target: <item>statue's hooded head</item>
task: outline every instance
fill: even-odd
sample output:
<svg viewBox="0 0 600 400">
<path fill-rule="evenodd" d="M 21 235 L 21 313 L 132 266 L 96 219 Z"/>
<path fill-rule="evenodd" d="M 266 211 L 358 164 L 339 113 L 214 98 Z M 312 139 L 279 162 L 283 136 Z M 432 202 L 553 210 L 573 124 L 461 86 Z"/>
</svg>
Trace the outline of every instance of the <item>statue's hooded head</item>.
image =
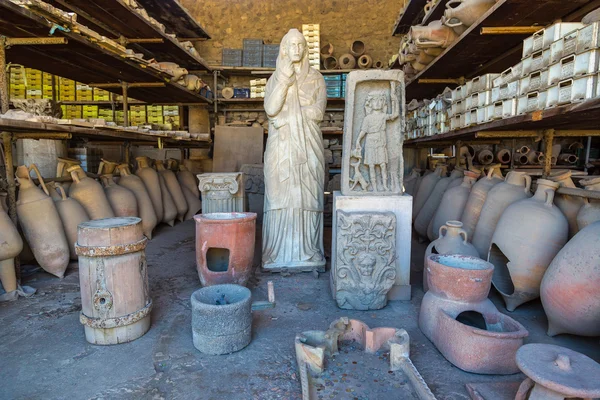
<svg viewBox="0 0 600 400">
<path fill-rule="evenodd" d="M 278 62 L 281 57 L 287 56 L 293 64 L 299 63 L 301 68 L 299 69 L 304 73 L 308 72 L 309 65 L 308 54 L 308 48 L 306 40 L 302 33 L 296 29 L 290 29 L 287 34 L 283 37 L 280 46 Z"/>
</svg>

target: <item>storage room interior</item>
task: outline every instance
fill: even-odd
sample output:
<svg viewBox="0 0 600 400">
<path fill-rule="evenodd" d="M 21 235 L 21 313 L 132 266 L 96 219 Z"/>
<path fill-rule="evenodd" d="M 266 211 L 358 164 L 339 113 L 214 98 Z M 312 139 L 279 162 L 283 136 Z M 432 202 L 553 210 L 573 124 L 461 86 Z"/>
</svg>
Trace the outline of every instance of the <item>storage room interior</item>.
<svg viewBox="0 0 600 400">
<path fill-rule="evenodd" d="M 600 19 L 600 0 L 324 0 L 0 0 L 0 360 L 0 399 L 330 399 L 511 400 L 600 399 Z"/>
</svg>

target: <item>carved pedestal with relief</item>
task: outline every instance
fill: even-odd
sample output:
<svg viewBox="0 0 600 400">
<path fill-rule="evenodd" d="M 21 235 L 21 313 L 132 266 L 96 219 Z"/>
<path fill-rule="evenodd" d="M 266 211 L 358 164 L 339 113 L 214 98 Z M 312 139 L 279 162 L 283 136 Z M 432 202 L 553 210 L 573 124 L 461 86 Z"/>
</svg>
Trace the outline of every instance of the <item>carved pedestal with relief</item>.
<svg viewBox="0 0 600 400">
<path fill-rule="evenodd" d="M 264 197 L 265 193 L 264 174 L 264 164 L 244 164 L 240 168 L 244 178 L 245 188 L 245 194 L 247 202 L 247 211 L 257 213 L 257 218 L 256 220 L 257 224 L 262 224 L 264 209 Z"/>
<path fill-rule="evenodd" d="M 235 173 L 209 173 L 197 175 L 199 182 L 199 187 L 202 197 L 202 214 L 215 213 L 244 212 L 245 191 L 244 193 L 243 175 L 240 171 Z"/>
</svg>

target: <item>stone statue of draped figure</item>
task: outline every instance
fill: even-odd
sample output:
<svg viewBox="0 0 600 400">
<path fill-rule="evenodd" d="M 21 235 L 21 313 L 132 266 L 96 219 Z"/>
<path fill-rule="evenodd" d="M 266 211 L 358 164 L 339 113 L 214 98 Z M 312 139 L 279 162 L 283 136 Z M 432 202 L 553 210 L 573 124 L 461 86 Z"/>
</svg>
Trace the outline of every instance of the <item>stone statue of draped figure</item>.
<svg viewBox="0 0 600 400">
<path fill-rule="evenodd" d="M 324 159 L 323 139 L 319 126 L 325 111 L 327 99 L 325 81 L 320 73 L 309 66 L 307 42 L 298 29 L 291 29 L 282 39 L 275 72 L 268 81 L 266 88 L 264 106 L 269 119 L 269 129 L 264 161 L 265 194 L 262 249 L 262 268 L 269 270 L 286 269 L 304 271 L 324 271 L 325 261 L 323 245 Z"/>
</svg>

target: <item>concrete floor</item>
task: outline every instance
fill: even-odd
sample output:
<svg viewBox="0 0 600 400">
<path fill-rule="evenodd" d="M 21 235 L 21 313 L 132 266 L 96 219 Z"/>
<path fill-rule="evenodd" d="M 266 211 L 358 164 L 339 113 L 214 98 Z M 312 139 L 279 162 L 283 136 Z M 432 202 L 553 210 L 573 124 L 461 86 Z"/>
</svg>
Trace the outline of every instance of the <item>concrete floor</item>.
<svg viewBox="0 0 600 400">
<path fill-rule="evenodd" d="M 40 271 L 30 273 L 25 279 L 27 284 L 38 289 L 36 296 L 10 303 L 0 303 L 0 399 L 299 399 L 301 393 L 293 345 L 295 334 L 307 330 L 325 330 L 334 319 L 345 316 L 362 320 L 372 327 L 387 326 L 407 329 L 411 338 L 411 358 L 438 399 L 469 399 L 464 384 L 468 382 L 520 381 L 523 375 L 489 376 L 466 373 L 451 365 L 420 332 L 417 321 L 422 292 L 419 272 L 413 275 L 413 301 L 390 303 L 385 309 L 373 312 L 351 312 L 338 309 L 330 295 L 328 273 L 316 278 L 306 273 L 287 277 L 257 273 L 250 285 L 256 300 L 266 300 L 266 280 L 274 280 L 277 302 L 276 308 L 254 313 L 253 341 L 245 350 L 226 356 L 209 356 L 199 353 L 192 345 L 190 296 L 200 285 L 195 266 L 193 221 L 188 221 L 173 227 L 161 227 L 147 249 L 151 295 L 154 301 L 151 331 L 134 342 L 108 347 L 96 346 L 86 343 L 79 319 L 81 305 L 76 264 L 72 265 L 64 279 L 60 280 Z M 582 352 L 600 362 L 600 346 L 597 338 L 584 338 L 566 335 L 552 338 L 545 335 L 546 321 L 540 302 L 536 301 L 521 307 L 511 315 L 528 328 L 531 333 L 526 342 L 554 343 Z M 413 265 L 421 266 L 424 249 L 422 244 L 413 243 Z M 378 388 L 376 399 L 397 399 L 401 392 Z M 356 397 L 346 391 L 326 398 L 351 399 Z M 492 298 L 502 311 L 506 312 L 498 296 L 493 293 Z M 364 383 L 371 382 L 372 376 L 365 370 Z"/>
</svg>

